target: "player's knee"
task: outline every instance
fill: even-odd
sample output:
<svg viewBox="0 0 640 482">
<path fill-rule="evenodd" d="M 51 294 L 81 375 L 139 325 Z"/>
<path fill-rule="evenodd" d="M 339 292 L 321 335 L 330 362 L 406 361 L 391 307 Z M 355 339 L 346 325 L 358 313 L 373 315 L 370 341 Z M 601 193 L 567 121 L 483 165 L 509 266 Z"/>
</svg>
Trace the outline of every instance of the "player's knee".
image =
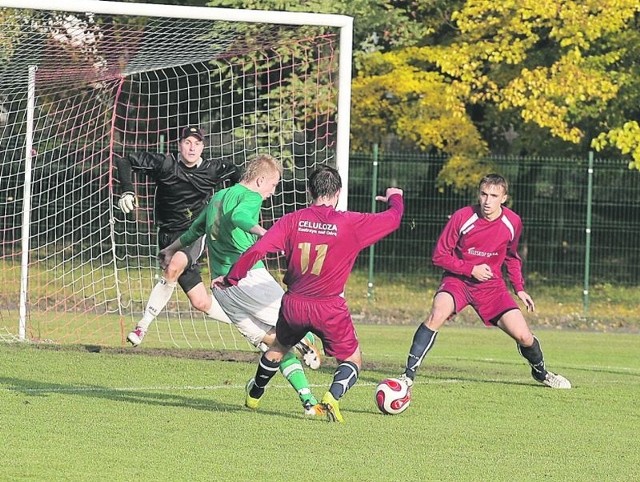
<svg viewBox="0 0 640 482">
<path fill-rule="evenodd" d="M 170 263 L 166 268 L 164 272 L 164 276 L 166 280 L 172 281 L 176 281 L 184 271 L 186 268 L 188 260 L 184 253 L 178 252 L 172 259 Z"/>
<path fill-rule="evenodd" d="M 438 331 L 444 324 L 451 315 L 451 314 L 444 311 L 434 309 L 429 315 L 427 319 L 423 323 L 425 326 L 433 331 Z"/>
<path fill-rule="evenodd" d="M 524 347 L 529 347 L 533 345 L 534 343 L 534 338 L 533 333 L 529 332 L 527 333 L 521 333 L 514 337 L 516 342 L 520 345 Z"/>
<path fill-rule="evenodd" d="M 360 348 L 358 347 L 355 352 L 344 360 L 341 360 L 341 362 L 349 362 L 353 363 L 358 370 L 358 371 L 361 369 L 362 365 L 362 357 Z"/>
<path fill-rule="evenodd" d="M 211 306 L 211 300 L 207 297 L 205 298 L 201 298 L 191 299 L 191 303 L 193 307 L 199 311 L 206 313 L 208 312 Z"/>
<path fill-rule="evenodd" d="M 171 264 L 165 269 L 164 273 L 164 277 L 169 281 L 175 282 L 180 276 L 183 272 L 185 268 Z"/>
<path fill-rule="evenodd" d="M 535 339 L 533 335 L 530 330 L 511 331 L 507 331 L 500 327 L 505 331 L 506 331 L 508 335 L 512 337 L 515 342 L 520 346 L 527 348 L 527 347 L 531 347 L 534 343 Z"/>
</svg>

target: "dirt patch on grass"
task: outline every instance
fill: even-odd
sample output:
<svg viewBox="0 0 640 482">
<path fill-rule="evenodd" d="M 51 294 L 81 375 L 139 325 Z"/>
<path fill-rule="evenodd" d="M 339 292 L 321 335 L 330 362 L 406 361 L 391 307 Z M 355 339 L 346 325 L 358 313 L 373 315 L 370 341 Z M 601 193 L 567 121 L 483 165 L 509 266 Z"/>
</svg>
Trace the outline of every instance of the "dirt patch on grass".
<svg viewBox="0 0 640 482">
<path fill-rule="evenodd" d="M 181 359 L 206 360 L 256 364 L 260 355 L 258 352 L 238 350 L 228 350 L 177 348 L 149 348 L 111 347 L 96 345 L 61 345 L 49 343 L 35 343 L 31 342 L 24 346 L 32 349 L 43 350 L 85 352 L 114 355 L 126 357 L 133 356 L 160 357 L 168 357 Z M 391 367 L 397 369 L 396 365 L 363 361 L 363 368 L 370 371 L 387 370 Z M 338 366 L 334 358 L 323 358 L 321 370 L 333 371 Z"/>
</svg>

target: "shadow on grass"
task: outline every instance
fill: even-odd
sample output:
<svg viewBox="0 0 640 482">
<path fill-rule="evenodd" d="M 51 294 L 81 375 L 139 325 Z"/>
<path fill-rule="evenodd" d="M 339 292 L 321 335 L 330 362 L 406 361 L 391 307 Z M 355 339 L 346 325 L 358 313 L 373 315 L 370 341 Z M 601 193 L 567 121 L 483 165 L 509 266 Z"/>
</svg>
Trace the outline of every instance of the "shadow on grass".
<svg viewBox="0 0 640 482">
<path fill-rule="evenodd" d="M 134 404 L 143 404 L 153 406 L 183 408 L 214 412 L 243 412 L 252 413 L 252 411 L 239 404 L 231 404 L 208 399 L 194 398 L 151 390 L 116 389 L 97 385 L 86 385 L 82 386 L 41 382 L 8 377 L 0 377 L 0 383 L 4 391 L 15 392 L 30 397 L 41 397 L 56 394 L 62 394 L 97 399 L 101 399 Z M 287 418 L 299 418 L 294 415 L 275 411 L 261 410 L 254 413 L 263 413 L 267 415 L 275 415 Z M 30 403 L 27 398 L 24 403 Z"/>
</svg>

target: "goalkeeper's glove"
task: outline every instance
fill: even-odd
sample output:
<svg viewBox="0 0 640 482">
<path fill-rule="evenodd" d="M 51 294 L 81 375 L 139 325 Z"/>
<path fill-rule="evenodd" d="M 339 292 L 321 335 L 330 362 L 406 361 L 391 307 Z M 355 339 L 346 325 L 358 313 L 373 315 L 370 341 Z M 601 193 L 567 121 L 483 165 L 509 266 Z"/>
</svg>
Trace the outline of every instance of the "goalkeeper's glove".
<svg viewBox="0 0 640 482">
<path fill-rule="evenodd" d="M 137 207 L 138 207 L 138 203 L 137 198 L 133 192 L 124 192 L 121 196 L 118 202 L 118 206 L 120 210 L 127 214 L 132 211 Z"/>
</svg>

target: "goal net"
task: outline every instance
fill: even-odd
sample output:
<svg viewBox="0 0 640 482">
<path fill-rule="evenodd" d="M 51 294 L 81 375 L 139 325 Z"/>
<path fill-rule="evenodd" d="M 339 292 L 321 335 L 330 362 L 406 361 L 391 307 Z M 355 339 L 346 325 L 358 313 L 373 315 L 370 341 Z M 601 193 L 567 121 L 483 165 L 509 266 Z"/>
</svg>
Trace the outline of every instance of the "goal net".
<svg viewBox="0 0 640 482">
<path fill-rule="evenodd" d="M 154 183 L 140 174 L 134 179 L 140 207 L 128 216 L 117 209 L 119 186 L 113 175 L 114 158 L 134 151 L 175 152 L 181 127 L 198 124 L 207 134 L 204 157 L 230 159 L 240 166 L 254 153 L 270 153 L 283 161 L 285 170 L 279 191 L 263 208 L 262 223 L 267 228 L 276 218 L 307 203 L 305 180 L 310 170 L 321 163 L 337 166 L 347 184 L 351 19 L 343 16 L 267 12 L 91 1 L 75 2 L 52 0 L 34 8 L 28 0 L 0 1 L 3 30 L 0 47 L 0 340 L 36 340 L 66 344 L 122 345 L 129 330 L 136 324 L 161 273 L 156 261 L 157 235 L 154 225 Z M 185 294 L 178 288 L 166 309 L 151 326 L 144 345 L 247 350 L 249 346 L 231 325 L 215 322 L 191 308 Z M 277 271 L 278 259 L 271 259 L 270 268 Z M 203 280 L 210 278 L 203 261 Z"/>
</svg>

